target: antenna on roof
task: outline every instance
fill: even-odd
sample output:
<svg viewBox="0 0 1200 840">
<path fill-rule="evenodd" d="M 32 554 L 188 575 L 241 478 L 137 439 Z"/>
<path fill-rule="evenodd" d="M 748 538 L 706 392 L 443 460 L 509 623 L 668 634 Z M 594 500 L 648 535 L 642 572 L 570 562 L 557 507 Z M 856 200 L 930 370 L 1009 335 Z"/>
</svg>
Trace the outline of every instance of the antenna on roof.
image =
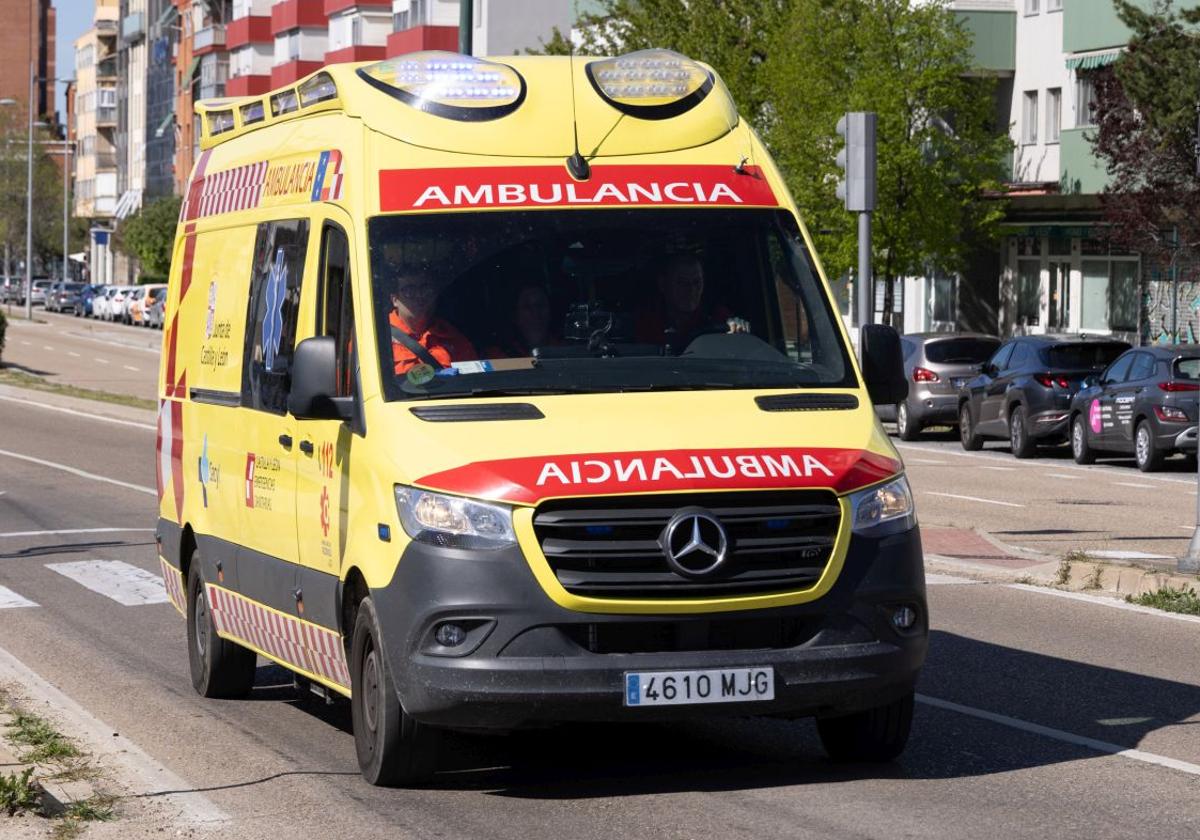
<svg viewBox="0 0 1200 840">
<path fill-rule="evenodd" d="M 567 168 L 572 177 L 583 182 L 590 177 L 590 166 L 588 162 L 581 154 L 579 148 L 575 93 L 574 56 L 574 41 L 572 32 L 568 32 L 570 67 L 572 114 L 574 145 L 574 152 L 566 161 Z M 572 28 L 577 20 L 577 2 L 572 2 Z"/>
</svg>

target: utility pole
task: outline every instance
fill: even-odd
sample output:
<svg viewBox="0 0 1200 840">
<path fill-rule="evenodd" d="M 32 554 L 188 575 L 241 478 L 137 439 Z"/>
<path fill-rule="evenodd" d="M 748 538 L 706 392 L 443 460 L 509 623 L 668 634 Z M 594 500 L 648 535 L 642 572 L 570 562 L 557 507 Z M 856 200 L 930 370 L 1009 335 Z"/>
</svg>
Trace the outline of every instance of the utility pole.
<svg viewBox="0 0 1200 840">
<path fill-rule="evenodd" d="M 63 241 L 62 272 L 63 283 L 70 281 L 69 270 L 69 181 L 71 152 L 71 142 L 68 138 L 63 138 Z"/>
<path fill-rule="evenodd" d="M 460 6 L 458 41 L 458 52 L 464 55 L 473 55 L 473 10 L 474 0 L 459 0 Z"/>
<path fill-rule="evenodd" d="M 876 174 L 877 166 L 876 133 L 877 118 L 874 112 L 848 112 L 837 122 L 837 132 L 845 140 L 845 146 L 837 153 L 837 163 L 844 176 L 837 186 L 837 196 L 843 200 L 847 210 L 858 213 L 858 269 L 857 288 L 859 330 L 871 323 L 874 306 L 874 282 L 871 261 L 871 214 L 876 206 Z"/>
<path fill-rule="evenodd" d="M 27 320 L 32 321 L 32 228 L 33 206 L 33 146 L 35 103 L 35 81 L 36 77 L 35 62 L 31 59 L 29 69 L 30 73 L 29 92 L 29 115 L 27 153 L 27 213 L 25 263 L 25 307 Z"/>
</svg>

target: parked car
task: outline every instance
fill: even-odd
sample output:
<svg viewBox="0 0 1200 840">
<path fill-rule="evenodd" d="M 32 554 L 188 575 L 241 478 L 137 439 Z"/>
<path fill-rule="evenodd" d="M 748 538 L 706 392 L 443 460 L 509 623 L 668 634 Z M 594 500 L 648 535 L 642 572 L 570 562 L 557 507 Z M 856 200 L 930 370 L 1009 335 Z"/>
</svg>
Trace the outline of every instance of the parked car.
<svg viewBox="0 0 1200 840">
<path fill-rule="evenodd" d="M 124 313 L 123 322 L 129 325 L 140 325 L 142 316 L 141 308 L 147 289 L 143 286 L 136 286 L 129 291 Z"/>
<path fill-rule="evenodd" d="M 116 286 L 111 297 L 109 299 L 109 305 L 106 312 L 106 320 L 115 322 L 120 321 L 124 321 L 129 300 L 129 296 L 133 287 L 127 286 Z"/>
<path fill-rule="evenodd" d="M 33 306 L 44 306 L 46 302 L 46 296 L 52 284 L 51 280 L 44 278 L 32 280 L 31 298 Z M 23 294 L 22 296 L 22 303 L 24 303 Z"/>
<path fill-rule="evenodd" d="M 79 294 L 86 285 L 80 282 L 68 282 L 60 281 L 53 284 L 46 298 L 46 310 L 62 313 L 73 311 Z"/>
<path fill-rule="evenodd" d="M 0 303 L 6 303 L 15 302 L 22 298 L 21 286 L 23 281 L 19 278 L 14 276 L 5 278 L 0 283 Z"/>
<path fill-rule="evenodd" d="M 1131 346 L 1125 342 L 1103 337 L 1052 335 L 1035 335 L 1014 338 L 1005 343 L 983 366 L 979 375 L 965 383 L 959 393 L 959 430 L 962 447 L 967 450 L 979 450 L 986 439 L 1009 439 L 1014 457 L 1019 458 L 1035 457 L 1039 444 L 1065 441 L 1068 435 L 1071 400 L 1086 378 L 1097 374 Z"/>
<path fill-rule="evenodd" d="M 78 317 L 90 317 L 93 312 L 93 304 L 94 300 L 102 291 L 104 286 L 88 284 L 82 289 L 77 297 L 74 308 L 74 314 Z"/>
<path fill-rule="evenodd" d="M 162 329 L 164 325 L 164 314 L 166 299 L 165 286 L 162 292 L 155 295 L 153 303 L 150 306 L 147 313 L 147 325 L 152 328 Z"/>
<path fill-rule="evenodd" d="M 998 337 L 975 333 L 915 333 L 901 336 L 905 373 L 910 383 L 908 398 L 895 406 L 879 406 L 876 410 L 882 420 L 896 421 L 898 436 L 903 440 L 916 440 L 925 427 L 935 425 L 955 425 L 958 421 L 958 393 L 961 385 L 978 374 L 980 365 L 993 355 L 1002 342 Z"/>
<path fill-rule="evenodd" d="M 102 286 L 101 288 L 93 298 L 92 305 L 92 317 L 101 320 L 106 320 L 108 311 L 110 310 L 112 296 L 115 292 L 115 286 Z"/>
<path fill-rule="evenodd" d="M 161 295 L 166 287 L 161 284 L 150 284 L 138 287 L 135 292 L 135 296 L 129 307 L 129 315 L 127 320 L 134 325 L 143 326 L 149 326 L 148 318 L 149 310 L 154 303 L 156 296 Z"/>
<path fill-rule="evenodd" d="M 1082 464 L 1092 463 L 1098 455 L 1109 453 L 1132 454 L 1139 469 L 1146 473 L 1160 469 L 1165 458 L 1178 452 L 1197 452 L 1197 418 L 1200 412 L 1200 347 L 1189 345 L 1147 347 L 1130 350 L 1115 360 L 1102 374 L 1086 381 L 1071 403 L 1071 446 L 1075 462 Z"/>
</svg>

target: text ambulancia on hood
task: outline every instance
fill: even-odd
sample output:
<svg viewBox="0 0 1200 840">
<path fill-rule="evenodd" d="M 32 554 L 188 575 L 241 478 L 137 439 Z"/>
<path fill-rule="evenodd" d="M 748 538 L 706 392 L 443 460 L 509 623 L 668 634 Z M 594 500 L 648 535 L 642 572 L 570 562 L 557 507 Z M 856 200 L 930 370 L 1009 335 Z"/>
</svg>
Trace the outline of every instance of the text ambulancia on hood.
<svg viewBox="0 0 1200 840">
<path fill-rule="evenodd" d="M 746 454 L 713 456 L 693 455 L 674 459 L 662 456 L 651 458 L 635 457 L 627 459 L 588 459 L 544 462 L 536 482 L 539 487 L 556 481 L 559 485 L 602 484 L 612 481 L 627 483 L 632 482 L 660 481 L 665 478 L 681 480 L 693 479 L 776 478 L 804 478 L 819 474 L 832 478 L 834 473 L 815 456 L 803 454 L 799 461 L 791 455 Z"/>
<path fill-rule="evenodd" d="M 717 204 L 725 200 L 738 204 L 744 201 L 728 184 L 674 181 L 666 183 L 602 183 L 595 187 L 579 185 L 575 183 L 528 184 L 510 183 L 470 185 L 458 184 L 452 188 L 435 185 L 428 186 L 413 204 L 416 209 L 427 205 L 454 206 L 478 206 L 540 204 L 556 205 L 569 204 L 599 204 L 613 202 L 624 204 L 702 203 Z"/>
</svg>

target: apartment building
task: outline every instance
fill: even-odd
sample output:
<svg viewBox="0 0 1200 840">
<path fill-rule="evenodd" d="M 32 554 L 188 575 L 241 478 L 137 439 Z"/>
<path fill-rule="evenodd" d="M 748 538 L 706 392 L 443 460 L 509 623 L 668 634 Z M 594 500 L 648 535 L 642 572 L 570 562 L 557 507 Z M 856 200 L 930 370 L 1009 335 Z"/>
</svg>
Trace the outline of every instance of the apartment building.
<svg viewBox="0 0 1200 840">
<path fill-rule="evenodd" d="M 35 77 L 34 96 L 37 117 L 51 124 L 57 124 L 54 101 L 55 89 L 56 10 L 51 0 L 6 0 L 4 24 L 0 29 L 0 55 L 4 56 L 0 64 L 0 99 L 12 99 L 21 103 L 29 102 L 30 66 L 32 62 Z"/>
<path fill-rule="evenodd" d="M 174 194 L 175 109 L 175 85 L 174 56 L 178 43 L 178 11 L 172 0 L 146 0 L 146 33 L 147 55 L 145 135 L 145 172 L 144 201 Z"/>
<path fill-rule="evenodd" d="M 90 219 L 89 260 L 93 282 L 111 282 L 113 275 L 113 256 L 109 246 L 113 218 L 119 196 L 118 187 L 116 134 L 118 126 L 117 87 L 119 78 L 118 55 L 118 0 L 96 0 L 92 27 L 75 41 L 75 133 L 77 141 L 75 160 L 75 197 L 74 216 Z"/>
<path fill-rule="evenodd" d="M 119 0 L 119 17 L 117 107 L 117 126 L 115 134 L 118 200 L 112 213 L 117 223 L 140 210 L 145 184 L 146 162 L 146 90 L 148 81 L 147 14 L 147 0 Z M 133 282 L 136 278 L 136 266 L 128 256 L 118 252 L 114 259 L 115 278 L 120 282 Z"/>
</svg>

